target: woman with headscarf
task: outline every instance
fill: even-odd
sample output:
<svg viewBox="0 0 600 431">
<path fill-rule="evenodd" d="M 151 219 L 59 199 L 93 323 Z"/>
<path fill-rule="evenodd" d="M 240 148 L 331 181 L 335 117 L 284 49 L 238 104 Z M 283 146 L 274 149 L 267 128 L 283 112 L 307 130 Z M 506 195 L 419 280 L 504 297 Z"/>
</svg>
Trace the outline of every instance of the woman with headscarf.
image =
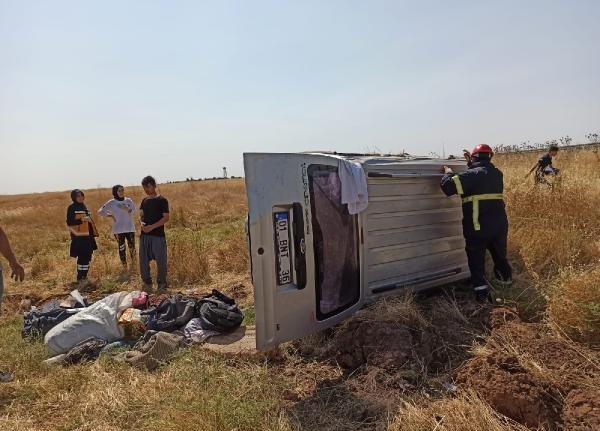
<svg viewBox="0 0 600 431">
<path fill-rule="evenodd" d="M 113 198 L 106 202 L 97 212 L 101 215 L 113 218 L 112 231 L 118 243 L 119 251 L 119 257 L 124 267 L 127 267 L 126 252 L 126 247 L 125 243 L 127 242 L 131 259 L 133 260 L 135 256 L 135 229 L 132 217 L 136 210 L 135 206 L 132 200 L 124 195 L 124 187 L 121 185 L 115 185 L 112 189 Z"/>
<path fill-rule="evenodd" d="M 95 238 L 97 234 L 96 228 L 84 202 L 85 197 L 83 191 L 76 189 L 71 192 L 72 204 L 68 206 L 66 221 L 68 227 L 71 235 L 70 256 L 77 259 L 77 281 L 80 283 L 86 280 L 89 269 L 93 251 L 97 249 Z"/>
</svg>

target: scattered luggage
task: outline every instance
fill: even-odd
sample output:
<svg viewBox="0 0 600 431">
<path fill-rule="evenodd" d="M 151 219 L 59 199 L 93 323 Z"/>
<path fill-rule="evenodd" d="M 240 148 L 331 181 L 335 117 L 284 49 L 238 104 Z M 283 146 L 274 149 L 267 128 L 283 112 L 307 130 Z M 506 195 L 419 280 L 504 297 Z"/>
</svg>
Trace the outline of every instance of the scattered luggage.
<svg viewBox="0 0 600 431">
<path fill-rule="evenodd" d="M 230 333 L 240 327 L 244 317 L 234 299 L 214 289 L 210 294 L 202 297 L 189 297 L 179 294 L 171 296 L 162 295 L 158 298 L 152 298 L 145 292 L 117 292 L 89 305 L 76 290 L 66 299 L 53 301 L 40 310 L 34 309 L 24 316 L 23 337 L 43 336 L 49 358 L 44 363 L 68 365 L 95 360 L 106 351 L 116 348 L 132 349 L 118 355 L 129 364 L 149 370 L 156 368 L 178 349 L 189 345 L 205 343 L 209 337 Z"/>
</svg>

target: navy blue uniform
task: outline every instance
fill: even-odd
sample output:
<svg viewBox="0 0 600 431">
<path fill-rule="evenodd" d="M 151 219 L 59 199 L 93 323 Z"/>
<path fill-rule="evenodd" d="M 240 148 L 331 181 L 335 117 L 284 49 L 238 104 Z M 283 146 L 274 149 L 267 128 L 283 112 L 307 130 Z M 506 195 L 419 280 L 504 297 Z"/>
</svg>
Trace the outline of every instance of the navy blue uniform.
<svg viewBox="0 0 600 431">
<path fill-rule="evenodd" d="M 463 201 L 463 233 L 466 243 L 466 250 L 473 287 L 480 291 L 487 291 L 487 285 L 484 274 L 485 270 L 485 251 L 489 250 L 494 262 L 494 273 L 497 278 L 503 281 L 511 281 L 512 271 L 506 258 L 508 227 L 508 221 L 502 196 L 503 190 L 503 174 L 487 159 L 481 158 L 472 163 L 467 171 L 458 174 L 450 173 L 443 176 L 440 187 L 447 196 L 456 194 L 460 195 Z"/>
</svg>

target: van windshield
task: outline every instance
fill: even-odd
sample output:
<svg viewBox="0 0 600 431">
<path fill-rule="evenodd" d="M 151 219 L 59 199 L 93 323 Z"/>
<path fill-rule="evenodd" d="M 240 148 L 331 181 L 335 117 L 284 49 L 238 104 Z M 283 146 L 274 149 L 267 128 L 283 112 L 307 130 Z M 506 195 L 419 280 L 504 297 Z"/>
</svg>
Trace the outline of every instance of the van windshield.
<svg viewBox="0 0 600 431">
<path fill-rule="evenodd" d="M 360 298 L 359 242 L 358 234 L 357 216 L 348 214 L 347 205 L 341 204 L 341 184 L 336 166 L 312 165 L 308 168 L 309 186 L 311 201 L 316 280 L 315 280 L 317 304 L 317 320 L 323 320 L 336 314 L 350 307 L 358 302 Z"/>
</svg>

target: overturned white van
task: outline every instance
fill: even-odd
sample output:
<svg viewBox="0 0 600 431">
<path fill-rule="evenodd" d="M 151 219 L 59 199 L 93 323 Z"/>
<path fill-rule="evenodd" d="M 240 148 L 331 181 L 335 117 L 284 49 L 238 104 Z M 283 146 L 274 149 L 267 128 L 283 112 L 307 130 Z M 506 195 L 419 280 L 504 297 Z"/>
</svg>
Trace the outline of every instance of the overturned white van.
<svg viewBox="0 0 600 431">
<path fill-rule="evenodd" d="M 401 156 L 380 156 L 310 153 L 245 153 L 244 158 L 245 177 L 248 200 L 248 236 L 256 320 L 256 346 L 260 349 L 300 337 L 331 326 L 350 316 L 362 306 L 381 295 L 428 288 L 467 278 L 469 274 L 462 235 L 460 198 L 446 198 L 440 189 L 440 166 L 448 164 L 456 173 L 465 169 L 465 161 Z M 361 167 L 369 194 L 366 208 L 357 214 L 351 214 L 347 204 L 342 204 L 342 187 L 350 187 L 339 174 L 348 163 Z"/>
</svg>

